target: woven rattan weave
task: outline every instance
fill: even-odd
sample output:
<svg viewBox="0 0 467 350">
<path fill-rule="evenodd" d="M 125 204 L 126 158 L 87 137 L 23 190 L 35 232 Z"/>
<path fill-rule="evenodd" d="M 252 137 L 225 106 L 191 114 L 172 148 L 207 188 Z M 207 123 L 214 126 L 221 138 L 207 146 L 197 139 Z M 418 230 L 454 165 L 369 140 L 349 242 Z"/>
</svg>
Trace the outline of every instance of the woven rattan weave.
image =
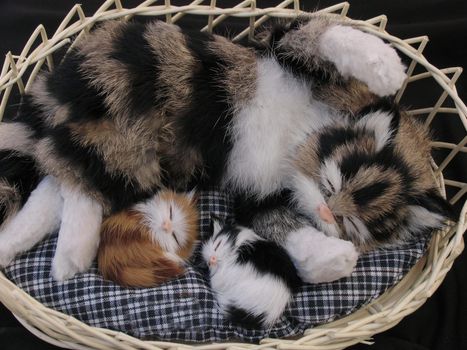
<svg viewBox="0 0 467 350">
<path fill-rule="evenodd" d="M 465 200 L 467 184 L 455 179 L 444 178 L 443 174 L 451 163 L 457 161 L 467 153 L 467 108 L 457 94 L 455 83 L 461 73 L 461 68 L 451 68 L 439 69 L 428 62 L 422 54 L 428 40 L 425 36 L 407 39 L 402 39 L 392 36 L 385 31 L 387 20 L 384 15 L 364 21 L 353 21 L 360 29 L 378 36 L 391 43 L 408 62 L 408 78 L 396 97 L 399 101 L 419 80 L 431 80 L 439 91 L 439 97 L 432 106 L 410 110 L 411 115 L 422 117 L 429 124 L 438 119 L 447 117 L 456 121 L 462 131 L 462 138 L 454 141 L 449 139 L 433 142 L 433 148 L 442 152 L 444 157 L 433 164 L 433 173 L 443 194 L 449 193 L 448 199 L 462 208 L 457 222 L 448 229 L 435 235 L 426 256 L 415 266 L 403 280 L 371 304 L 342 319 L 307 331 L 301 339 L 291 340 L 265 339 L 259 344 L 226 343 L 194 346 L 167 342 L 144 341 L 110 330 L 93 328 L 71 317 L 45 307 L 12 283 L 0 272 L 0 301 L 9 308 L 26 328 L 39 337 L 58 346 L 76 349 L 186 349 L 195 348 L 199 350 L 272 348 L 296 350 L 321 349 L 341 349 L 358 342 L 368 342 L 373 334 L 384 331 L 398 323 L 402 318 L 418 309 L 438 287 L 463 248 L 463 234 L 467 227 L 466 219 L 467 207 Z M 41 24 L 34 32 L 19 55 L 8 53 L 0 75 L 0 121 L 9 103 L 11 94 L 16 89 L 21 93 L 26 92 L 40 69 L 53 69 L 53 53 L 65 45 L 81 39 L 98 22 L 118 18 L 128 19 L 134 16 L 156 16 L 172 23 L 188 14 L 205 17 L 206 25 L 202 30 L 210 32 L 218 25 L 231 16 L 244 19 L 246 28 L 233 39 L 236 40 L 254 36 L 256 28 L 273 17 L 293 17 L 300 14 L 299 0 L 286 0 L 277 6 L 268 8 L 257 8 L 255 0 L 246 0 L 231 8 L 221 8 L 221 1 L 196 0 L 186 6 L 173 6 L 169 0 L 162 1 L 148 0 L 133 8 L 125 8 L 119 0 L 107 0 L 92 16 L 86 17 L 80 5 L 75 5 L 53 34 L 49 35 Z M 349 8 L 349 3 L 342 3 L 320 11 L 339 13 L 345 17 Z"/>
</svg>

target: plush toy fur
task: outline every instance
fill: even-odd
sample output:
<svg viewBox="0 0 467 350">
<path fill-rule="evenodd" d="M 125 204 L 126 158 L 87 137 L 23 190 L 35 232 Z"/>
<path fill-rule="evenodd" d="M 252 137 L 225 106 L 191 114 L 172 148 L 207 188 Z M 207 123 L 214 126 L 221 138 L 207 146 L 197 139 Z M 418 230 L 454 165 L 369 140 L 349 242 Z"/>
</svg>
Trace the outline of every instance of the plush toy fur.
<svg viewBox="0 0 467 350">
<path fill-rule="evenodd" d="M 175 278 L 184 273 L 186 263 L 191 256 L 198 237 L 198 211 L 192 194 L 181 194 L 165 190 L 144 203 L 139 204 L 133 208 L 115 214 L 104 220 L 101 231 L 101 239 L 98 254 L 98 264 L 99 270 L 104 277 L 121 285 L 133 287 L 153 287 Z"/>
<path fill-rule="evenodd" d="M 413 233 L 440 227 L 445 219 L 443 200 L 428 186 L 420 187 L 416 178 L 422 175 L 417 168 L 410 172 L 417 163 L 403 140 L 393 139 L 392 114 L 385 109 L 365 110 L 365 100 L 378 107 L 381 96 L 394 95 L 405 77 L 403 65 L 395 52 L 381 40 L 354 28 L 338 15 L 312 15 L 275 28 L 265 34 L 266 42 L 252 49 L 237 45 L 222 37 L 203 33 L 193 33 L 159 21 L 146 24 L 109 21 L 78 43 L 53 72 L 40 75 L 24 99 L 17 118 L 0 125 L 0 140 L 14 128 L 26 137 L 13 148 L 10 142 L 0 148 L 20 151 L 33 157 L 41 173 L 54 175 L 64 189 L 64 218 L 60 232 L 82 249 L 69 250 L 66 245 L 58 245 L 53 264 L 54 278 L 63 279 L 88 268 L 95 253 L 102 217 L 144 200 L 166 187 L 183 190 L 197 186 L 219 185 L 235 194 L 246 193 L 261 207 L 261 202 L 288 189 L 298 210 L 313 223 L 308 230 L 319 230 L 328 235 L 353 240 L 355 244 L 374 242 L 365 228 L 371 218 L 368 208 L 353 206 L 346 213 L 329 192 L 338 192 L 346 184 L 351 192 L 340 196 L 339 203 L 353 203 L 352 193 L 374 193 L 374 184 L 383 182 L 374 173 L 372 183 L 358 185 L 349 179 L 359 173 L 352 169 L 348 179 L 340 163 L 346 161 L 364 169 L 364 158 L 349 151 L 333 154 L 329 161 L 322 164 L 312 160 L 320 144 L 314 137 L 353 116 L 360 119 L 365 132 L 376 135 L 370 155 L 381 154 L 389 171 L 387 155 L 396 155 L 393 150 L 385 152 L 390 144 L 402 162 L 412 162 L 395 168 L 396 178 L 408 170 L 412 189 L 395 210 L 404 214 L 392 215 L 388 210 L 378 223 L 386 235 L 396 223 L 405 225 Z M 9 240 L 0 231 L 0 252 L 12 250 Z M 88 234 L 80 235 L 74 228 L 84 216 Z M 345 258 L 354 264 L 355 256 L 350 250 Z M 312 266 L 300 266 L 302 277 Z M 321 172 L 330 183 L 319 181 Z M 409 213 L 415 217 L 408 222 Z M 419 163 L 428 163 L 424 157 Z"/>
<path fill-rule="evenodd" d="M 212 237 L 203 245 L 202 254 L 204 259 L 210 270 L 210 282 L 220 308 L 230 321 L 248 327 L 271 327 L 282 315 L 285 308 L 290 301 L 293 293 L 300 285 L 300 280 L 296 273 L 295 267 L 284 249 L 275 243 L 262 239 L 251 230 L 237 226 L 232 223 L 222 225 L 214 219 Z"/>
</svg>

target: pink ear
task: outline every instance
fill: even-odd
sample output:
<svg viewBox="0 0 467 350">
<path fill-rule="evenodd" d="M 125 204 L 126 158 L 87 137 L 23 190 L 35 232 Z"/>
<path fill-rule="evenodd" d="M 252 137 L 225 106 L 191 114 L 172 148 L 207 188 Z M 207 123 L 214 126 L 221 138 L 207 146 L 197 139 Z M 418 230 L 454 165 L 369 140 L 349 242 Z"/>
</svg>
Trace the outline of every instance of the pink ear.
<svg viewBox="0 0 467 350">
<path fill-rule="evenodd" d="M 335 221 L 335 219 L 331 211 L 327 205 L 323 204 L 321 204 L 318 208 L 320 218 L 324 221 L 329 224 L 333 224 Z"/>
</svg>

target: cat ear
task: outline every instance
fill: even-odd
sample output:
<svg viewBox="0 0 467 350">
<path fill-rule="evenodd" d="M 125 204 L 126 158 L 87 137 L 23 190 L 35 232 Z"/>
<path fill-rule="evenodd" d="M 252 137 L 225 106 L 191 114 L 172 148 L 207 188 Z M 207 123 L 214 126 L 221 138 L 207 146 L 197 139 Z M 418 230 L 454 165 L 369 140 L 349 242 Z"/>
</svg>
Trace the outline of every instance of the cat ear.
<svg viewBox="0 0 467 350">
<path fill-rule="evenodd" d="M 375 132 L 376 146 L 377 151 L 390 144 L 398 131 L 400 122 L 400 113 L 397 104 L 386 98 L 382 98 L 375 103 L 367 106 L 358 113 L 357 118 L 361 118 L 357 121 L 356 125 L 365 129 Z"/>
<path fill-rule="evenodd" d="M 220 218 L 216 215 L 215 214 L 211 214 L 211 224 L 210 231 L 213 236 L 217 235 L 222 229 L 222 225 L 223 226 L 221 222 L 222 222 Z"/>
<path fill-rule="evenodd" d="M 440 196 L 436 189 L 431 189 L 418 196 L 416 196 L 411 199 L 409 207 L 410 213 L 408 220 L 409 225 L 413 231 L 423 231 L 427 229 L 439 229 L 445 226 L 447 220 L 455 221 L 455 214 L 453 209 L 449 202 Z"/>
</svg>

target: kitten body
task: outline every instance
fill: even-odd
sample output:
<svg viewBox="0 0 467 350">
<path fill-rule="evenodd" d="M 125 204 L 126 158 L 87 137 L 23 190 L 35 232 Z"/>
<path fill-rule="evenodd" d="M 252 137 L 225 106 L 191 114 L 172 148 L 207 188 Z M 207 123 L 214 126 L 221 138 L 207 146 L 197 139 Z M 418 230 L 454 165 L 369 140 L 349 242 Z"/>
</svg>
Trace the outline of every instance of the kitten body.
<svg viewBox="0 0 467 350">
<path fill-rule="evenodd" d="M 249 229 L 230 224 L 221 227 L 218 222 L 214 221 L 212 237 L 203 245 L 202 254 L 204 259 L 210 270 L 210 283 L 220 309 L 231 322 L 252 327 L 272 327 L 281 316 L 290 300 L 294 291 L 300 286 L 300 280 L 296 273 L 295 267 L 284 249 L 273 242 L 262 239 Z"/>
<path fill-rule="evenodd" d="M 163 190 L 152 198 L 131 208 L 115 214 L 104 220 L 101 230 L 101 238 L 98 253 L 98 264 L 99 270 L 103 277 L 124 286 L 133 287 L 153 287 L 175 278 L 184 273 L 186 263 L 190 258 L 197 243 L 198 235 L 198 221 L 199 217 L 195 202 L 192 194 L 182 194 L 167 190 Z"/>
</svg>

